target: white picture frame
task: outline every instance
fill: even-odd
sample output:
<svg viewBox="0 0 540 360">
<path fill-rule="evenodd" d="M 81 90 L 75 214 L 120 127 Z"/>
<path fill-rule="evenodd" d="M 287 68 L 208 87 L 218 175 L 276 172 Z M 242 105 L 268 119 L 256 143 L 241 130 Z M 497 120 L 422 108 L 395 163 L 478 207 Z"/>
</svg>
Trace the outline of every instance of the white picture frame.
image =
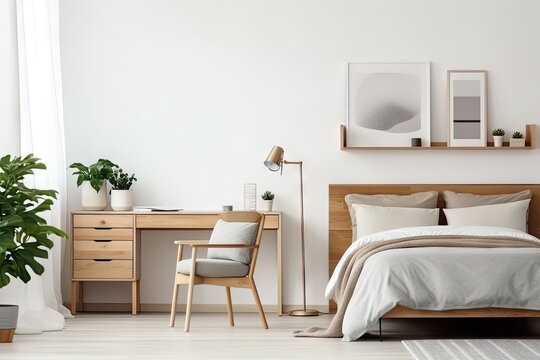
<svg viewBox="0 0 540 360">
<path fill-rule="evenodd" d="M 402 63 L 383 62 L 379 63 L 348 63 L 348 110 L 347 133 L 347 147 L 411 147 L 411 138 L 421 138 L 423 148 L 431 145 L 430 128 L 430 62 L 408 62 Z"/>
<path fill-rule="evenodd" d="M 487 147 L 487 123 L 488 119 L 487 106 L 487 71 L 483 70 L 448 70 L 449 119 L 448 146 L 453 147 Z"/>
</svg>

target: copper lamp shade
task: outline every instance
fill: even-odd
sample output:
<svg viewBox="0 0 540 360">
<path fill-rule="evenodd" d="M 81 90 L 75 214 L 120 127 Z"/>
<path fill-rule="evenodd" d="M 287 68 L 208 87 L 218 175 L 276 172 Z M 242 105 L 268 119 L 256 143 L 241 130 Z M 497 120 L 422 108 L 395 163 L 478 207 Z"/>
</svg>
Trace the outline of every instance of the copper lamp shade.
<svg viewBox="0 0 540 360">
<path fill-rule="evenodd" d="M 269 170 L 274 171 L 278 171 L 280 168 L 282 164 L 283 160 L 284 150 L 279 146 L 274 146 L 268 155 L 265 161 L 264 160 L 264 164 Z"/>
</svg>

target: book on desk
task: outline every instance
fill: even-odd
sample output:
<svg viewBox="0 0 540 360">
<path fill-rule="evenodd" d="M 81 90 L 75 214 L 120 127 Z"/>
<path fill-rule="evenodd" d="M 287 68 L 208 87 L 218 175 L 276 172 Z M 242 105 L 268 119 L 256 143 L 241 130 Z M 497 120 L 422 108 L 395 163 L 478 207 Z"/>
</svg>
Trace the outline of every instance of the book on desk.
<svg viewBox="0 0 540 360">
<path fill-rule="evenodd" d="M 153 212 L 170 212 L 181 211 L 184 209 L 180 208 L 167 206 L 137 206 L 133 208 L 133 211 L 144 212 L 152 211 Z"/>
</svg>

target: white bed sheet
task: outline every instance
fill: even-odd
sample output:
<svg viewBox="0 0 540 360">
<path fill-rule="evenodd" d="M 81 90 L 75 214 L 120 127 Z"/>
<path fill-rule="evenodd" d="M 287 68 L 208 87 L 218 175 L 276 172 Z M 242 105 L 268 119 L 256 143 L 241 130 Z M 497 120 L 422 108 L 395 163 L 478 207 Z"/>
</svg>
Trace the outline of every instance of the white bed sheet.
<svg viewBox="0 0 540 360">
<path fill-rule="evenodd" d="M 519 308 L 540 310 L 540 248 L 459 248 L 427 247 L 386 250 L 371 256 L 366 262 L 346 311 L 342 327 L 345 341 L 351 341 L 357 339 L 375 325 L 380 317 L 397 305 L 426 310 L 440 310 L 488 307 Z M 335 269 L 326 289 L 326 299 L 333 299 L 337 279 L 347 260 L 358 248 L 371 243 L 413 236 L 445 235 L 484 236 L 505 236 L 536 241 L 540 241 L 533 236 L 523 232 L 508 228 L 471 226 L 465 227 L 431 226 L 392 230 L 364 236 L 353 243 L 345 253 Z"/>
</svg>

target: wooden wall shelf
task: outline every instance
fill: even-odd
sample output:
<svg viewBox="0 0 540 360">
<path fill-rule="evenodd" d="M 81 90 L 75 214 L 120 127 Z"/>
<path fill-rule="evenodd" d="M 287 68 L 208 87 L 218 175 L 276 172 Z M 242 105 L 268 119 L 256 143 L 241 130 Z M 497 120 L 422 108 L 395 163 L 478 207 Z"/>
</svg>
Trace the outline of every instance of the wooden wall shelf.
<svg viewBox="0 0 540 360">
<path fill-rule="evenodd" d="M 341 124 L 340 131 L 340 146 L 341 150 L 411 150 L 415 151 L 434 150 L 491 150 L 500 151 L 513 150 L 511 151 L 520 150 L 531 150 L 536 148 L 536 124 L 527 124 L 525 127 L 525 147 L 510 147 L 508 142 L 504 142 L 502 147 L 494 147 L 493 142 L 488 142 L 488 146 L 484 147 L 452 147 L 448 146 L 447 142 L 431 142 L 431 147 L 411 147 L 413 146 L 405 147 L 351 147 L 347 146 L 346 126 Z"/>
</svg>

